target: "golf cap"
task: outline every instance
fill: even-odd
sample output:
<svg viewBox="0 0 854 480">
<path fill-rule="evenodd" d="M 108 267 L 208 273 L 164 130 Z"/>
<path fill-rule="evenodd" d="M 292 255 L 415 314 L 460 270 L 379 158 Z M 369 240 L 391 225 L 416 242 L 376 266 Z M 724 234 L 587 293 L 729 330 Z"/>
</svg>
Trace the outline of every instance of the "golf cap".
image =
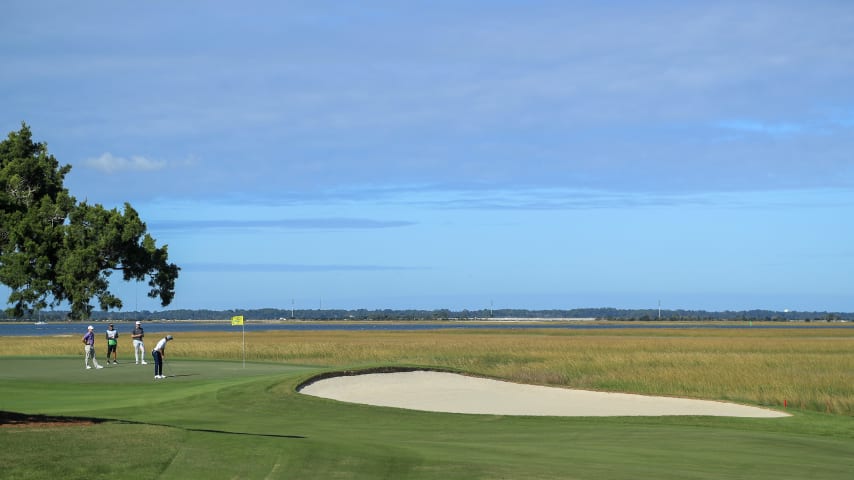
<svg viewBox="0 0 854 480">
<path fill-rule="evenodd" d="M 168 340 L 173 340 L 173 336 L 171 335 L 167 335 L 166 338 Z"/>
<path fill-rule="evenodd" d="M 140 321 L 136 321 L 135 323 L 136 325 L 140 325 L 142 323 Z"/>
<path fill-rule="evenodd" d="M 115 325 L 111 323 L 110 322 L 109 326 L 112 327 Z"/>
<path fill-rule="evenodd" d="M 91 325 L 89 325 L 88 328 L 89 330 L 93 330 L 95 328 Z"/>
</svg>

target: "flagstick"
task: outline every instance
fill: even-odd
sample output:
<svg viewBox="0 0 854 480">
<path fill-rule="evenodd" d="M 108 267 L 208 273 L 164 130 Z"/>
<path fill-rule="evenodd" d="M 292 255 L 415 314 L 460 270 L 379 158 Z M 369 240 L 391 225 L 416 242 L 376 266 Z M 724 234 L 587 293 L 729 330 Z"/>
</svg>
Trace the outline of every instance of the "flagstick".
<svg viewBox="0 0 854 480">
<path fill-rule="evenodd" d="M 242 339 L 243 349 L 242 347 L 243 355 L 243 367 L 245 370 L 245 324 L 244 317 L 241 315 L 237 316 L 233 316 L 231 320 L 233 327 L 239 324 L 242 328 Z"/>
</svg>

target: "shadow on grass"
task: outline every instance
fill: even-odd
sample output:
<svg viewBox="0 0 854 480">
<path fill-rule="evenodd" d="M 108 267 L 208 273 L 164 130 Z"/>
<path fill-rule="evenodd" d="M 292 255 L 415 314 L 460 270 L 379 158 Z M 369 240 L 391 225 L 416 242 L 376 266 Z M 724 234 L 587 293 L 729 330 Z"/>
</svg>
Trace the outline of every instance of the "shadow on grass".
<svg viewBox="0 0 854 480">
<path fill-rule="evenodd" d="M 97 424 L 109 422 L 124 424 L 157 426 L 180 429 L 185 431 L 261 437 L 296 439 L 304 439 L 304 436 L 242 432 L 237 432 L 213 429 L 189 428 L 171 425 L 127 420 L 106 419 L 89 417 L 54 416 L 34 414 L 27 414 L 5 411 L 0 411 L 0 427 L 12 427 L 29 428 L 51 426 L 79 426 Z"/>
<path fill-rule="evenodd" d="M 25 427 L 48 426 L 48 425 L 59 426 L 88 425 L 101 423 L 109 421 L 104 419 L 85 417 L 54 416 L 33 414 L 27 414 L 5 411 L 0 411 L 0 427 Z"/>
</svg>

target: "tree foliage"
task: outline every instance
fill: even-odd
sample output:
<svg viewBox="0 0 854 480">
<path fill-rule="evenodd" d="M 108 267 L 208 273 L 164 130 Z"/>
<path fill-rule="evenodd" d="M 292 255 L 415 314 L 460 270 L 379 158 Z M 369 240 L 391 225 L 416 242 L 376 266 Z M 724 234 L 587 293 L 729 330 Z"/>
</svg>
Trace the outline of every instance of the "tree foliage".
<svg viewBox="0 0 854 480">
<path fill-rule="evenodd" d="M 150 298 L 160 298 L 163 307 L 171 303 L 179 268 L 168 261 L 167 246 L 158 247 L 135 210 L 126 202 L 123 211 L 77 201 L 64 186 L 64 178 L 71 169 L 70 165 L 62 165 L 48 152 L 46 144 L 33 142 L 30 128 L 24 123 L 19 131 L 10 133 L 0 144 L 0 282 L 11 289 L 7 313 L 15 316 L 68 302 L 72 318 L 88 318 L 94 308 L 89 302 L 95 297 L 101 310 L 121 309 L 122 301 L 109 291 L 111 274 L 121 272 L 123 281 L 148 281 Z"/>
</svg>

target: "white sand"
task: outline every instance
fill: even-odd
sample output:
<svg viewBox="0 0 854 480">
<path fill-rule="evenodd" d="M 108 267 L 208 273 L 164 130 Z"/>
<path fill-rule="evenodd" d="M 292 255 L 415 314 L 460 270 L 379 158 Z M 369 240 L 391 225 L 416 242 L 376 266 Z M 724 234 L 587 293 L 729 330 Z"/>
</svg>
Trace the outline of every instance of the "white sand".
<svg viewBox="0 0 854 480">
<path fill-rule="evenodd" d="M 433 371 L 368 374 L 328 378 L 313 383 L 300 390 L 304 394 L 347 402 L 439 412 L 479 414 L 545 416 L 655 416 L 688 415 L 769 418 L 790 416 L 785 413 L 773 410 L 724 402 L 589 391 L 528 385 Z"/>
</svg>

